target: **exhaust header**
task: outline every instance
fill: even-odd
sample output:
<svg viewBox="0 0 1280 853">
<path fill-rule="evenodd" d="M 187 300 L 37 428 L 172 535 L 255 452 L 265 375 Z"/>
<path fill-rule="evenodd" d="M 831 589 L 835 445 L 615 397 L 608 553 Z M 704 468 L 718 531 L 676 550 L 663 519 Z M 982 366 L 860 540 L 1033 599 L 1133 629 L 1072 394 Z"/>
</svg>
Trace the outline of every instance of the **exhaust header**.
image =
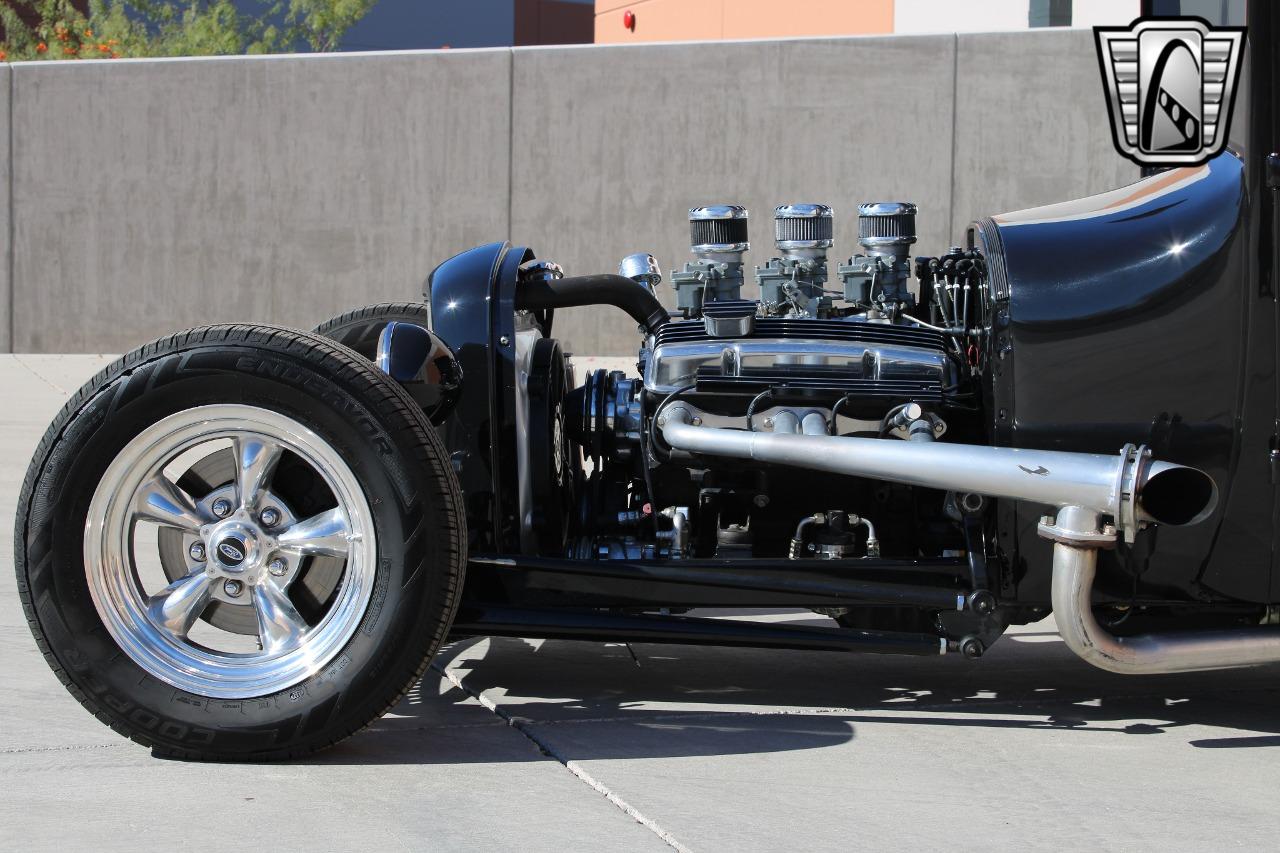
<svg viewBox="0 0 1280 853">
<path fill-rule="evenodd" d="M 748 459 L 924 487 L 1039 503 L 1061 508 L 1075 505 L 1114 519 L 1116 530 L 1130 540 L 1146 522 L 1176 525 L 1194 524 L 1208 516 L 1217 504 L 1217 489 L 1211 477 L 1196 469 L 1151 460 L 1149 452 L 1129 445 L 1116 455 L 1093 454 L 1011 448 L 814 435 L 772 434 L 693 426 L 690 411 L 677 402 L 658 414 L 663 437 L 672 448 L 700 454 Z M 1044 534 L 1055 539 L 1051 529 Z"/>
<path fill-rule="evenodd" d="M 1021 500 L 1055 506 L 1059 512 L 1040 521 L 1039 534 L 1055 541 L 1052 586 L 1053 613 L 1063 642 L 1085 661 L 1108 671 L 1132 674 L 1155 674 L 1239 667 L 1280 662 L 1280 629 L 1264 627 L 1198 632 L 1172 632 L 1130 637 L 1114 637 L 1094 617 L 1092 595 L 1098 548 L 1113 547 L 1118 533 L 1130 540 L 1147 523 L 1185 525 L 1204 520 L 1217 505 L 1217 489 L 1211 477 L 1196 469 L 1152 460 L 1147 450 L 1126 446 L 1117 456 L 817 435 L 769 434 L 694 426 L 689 411 L 677 402 L 658 414 L 663 437 L 673 448 L 699 454 L 749 459 L 925 487 Z M 1099 527 L 1103 514 L 1114 518 L 1114 529 Z"/>
</svg>

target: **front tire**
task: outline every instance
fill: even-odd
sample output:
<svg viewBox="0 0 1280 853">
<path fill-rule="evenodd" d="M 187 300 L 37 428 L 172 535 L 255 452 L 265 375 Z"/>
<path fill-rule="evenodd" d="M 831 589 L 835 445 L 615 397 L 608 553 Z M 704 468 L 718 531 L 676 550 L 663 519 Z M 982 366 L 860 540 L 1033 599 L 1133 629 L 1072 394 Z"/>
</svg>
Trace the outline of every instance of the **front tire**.
<svg viewBox="0 0 1280 853">
<path fill-rule="evenodd" d="M 465 523 L 459 491 L 439 438 L 405 391 L 349 349 L 310 334 L 263 326 L 214 326 L 174 335 L 128 354 L 95 377 L 68 402 L 38 446 L 22 489 L 16 521 L 15 557 L 20 598 L 41 651 L 65 685 L 99 720 L 161 754 L 192 759 L 263 760 L 304 755 L 336 743 L 379 717 L 418 680 L 448 632 L 463 580 Z"/>
</svg>

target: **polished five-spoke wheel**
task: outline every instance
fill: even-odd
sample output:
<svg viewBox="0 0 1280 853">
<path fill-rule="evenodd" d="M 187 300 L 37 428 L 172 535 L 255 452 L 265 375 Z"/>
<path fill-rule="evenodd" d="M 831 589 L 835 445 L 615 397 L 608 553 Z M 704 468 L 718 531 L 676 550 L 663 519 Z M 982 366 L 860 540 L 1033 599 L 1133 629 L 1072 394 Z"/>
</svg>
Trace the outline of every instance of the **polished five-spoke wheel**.
<svg viewBox="0 0 1280 853">
<path fill-rule="evenodd" d="M 356 630 L 372 591 L 376 542 L 370 508 L 351 469 L 329 446 L 300 422 L 266 409 L 240 405 L 210 405 L 184 410 L 159 421 L 129 442 L 108 467 L 91 502 L 86 528 L 85 554 L 90 590 L 105 625 L 124 650 L 152 675 L 176 687 L 214 697 L 253 697 L 288 688 L 326 665 Z M 157 590 L 147 590 L 148 562 L 140 546 L 152 540 L 139 529 L 143 524 L 179 533 L 185 556 L 180 575 Z M 291 586 L 321 557 L 342 561 L 333 584 L 321 594 L 322 611 L 307 618 L 290 597 Z M 326 507 L 300 518 L 288 491 L 273 488 L 274 475 L 287 455 L 290 467 L 311 475 Z M 193 466 L 218 455 L 229 456 L 231 479 L 197 495 L 179 485 Z M 213 604 L 242 610 L 235 622 L 252 626 L 258 648 L 245 650 L 241 633 L 194 629 Z M 167 577 L 177 573 L 162 558 L 157 561 Z"/>
<path fill-rule="evenodd" d="M 19 592 L 29 623 L 49 663 L 78 700 L 117 730 L 170 756 L 222 759 L 265 759 L 300 755 L 329 746 L 377 718 L 414 684 L 447 634 L 460 591 L 465 560 L 465 514 L 447 453 L 412 396 L 358 354 L 322 337 L 270 327 L 216 326 L 176 335 L 127 355 L 95 378 L 68 402 L 36 450 L 20 497 L 15 554 Z"/>
</svg>

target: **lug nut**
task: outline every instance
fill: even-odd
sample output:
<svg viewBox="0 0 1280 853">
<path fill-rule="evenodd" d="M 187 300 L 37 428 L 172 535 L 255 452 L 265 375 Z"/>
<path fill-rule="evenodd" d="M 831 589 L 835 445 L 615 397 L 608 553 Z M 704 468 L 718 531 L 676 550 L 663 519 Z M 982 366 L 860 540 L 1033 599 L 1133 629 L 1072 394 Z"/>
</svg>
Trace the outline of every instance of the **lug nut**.
<svg viewBox="0 0 1280 853">
<path fill-rule="evenodd" d="M 270 560 L 266 567 L 270 574 L 278 577 L 284 575 L 288 569 L 288 565 L 284 559 L 276 557 Z"/>
<path fill-rule="evenodd" d="M 243 592 L 244 586 L 242 582 L 238 580 L 231 579 L 224 581 L 224 591 L 228 596 L 237 597 Z"/>
<path fill-rule="evenodd" d="M 191 544 L 189 551 L 189 555 L 191 559 L 197 562 L 203 562 L 206 557 L 206 550 L 204 544 L 201 542 L 196 542 Z"/>
<path fill-rule="evenodd" d="M 279 510 L 273 507 L 267 507 L 260 513 L 260 520 L 263 525 L 267 527 L 273 527 L 279 523 L 281 519 L 281 514 Z"/>
<path fill-rule="evenodd" d="M 214 514 L 220 518 L 226 517 L 231 511 L 231 504 L 226 498 L 220 498 L 214 501 L 211 508 Z"/>
</svg>

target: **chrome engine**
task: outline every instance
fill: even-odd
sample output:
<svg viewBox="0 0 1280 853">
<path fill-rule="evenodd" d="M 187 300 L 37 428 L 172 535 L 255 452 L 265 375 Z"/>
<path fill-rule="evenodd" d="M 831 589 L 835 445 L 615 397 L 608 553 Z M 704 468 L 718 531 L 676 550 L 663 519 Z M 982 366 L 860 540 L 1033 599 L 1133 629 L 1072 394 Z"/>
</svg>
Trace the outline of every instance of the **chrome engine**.
<svg viewBox="0 0 1280 853">
<path fill-rule="evenodd" d="M 833 244 L 833 210 L 822 204 L 781 204 L 774 213 L 775 255 L 753 268 L 758 298 L 744 298 L 749 242 L 747 209 L 733 205 L 704 206 L 689 211 L 692 260 L 670 274 L 678 317 L 645 334 L 638 356 L 639 377 L 597 370 L 566 399 L 566 433 L 592 464 L 584 479 L 581 533 L 569 548 L 574 555 L 623 559 L 778 555 L 798 559 L 866 555 L 899 544 L 912 557 L 928 519 L 908 518 L 902 507 L 920 500 L 883 484 L 872 488 L 837 477 L 821 480 L 770 467 L 712 462 L 666 447 L 660 433 L 674 404 L 696 424 L 754 432 L 883 437 L 934 442 L 955 428 L 972 433 L 976 378 L 982 371 L 986 275 L 980 253 L 955 247 L 938 257 L 911 258 L 917 209 L 907 202 L 863 204 L 859 209 L 859 251 L 838 263 L 828 263 Z M 652 255 L 643 252 L 623 259 L 618 272 L 652 292 L 661 288 L 662 274 Z M 955 496 L 938 497 L 939 505 L 927 515 L 959 514 Z M 963 544 L 941 543 L 940 552 Z"/>
<path fill-rule="evenodd" d="M 667 394 L 692 384 L 721 392 L 777 387 L 846 390 L 848 394 L 923 397 L 935 401 L 962 378 L 962 341 L 969 342 L 982 269 L 976 253 L 955 248 L 941 261 L 922 257 L 918 275 L 923 286 L 914 292 L 909 286 L 911 264 L 908 250 L 915 241 L 915 205 L 895 202 L 862 205 L 859 217 L 859 243 L 865 254 L 855 254 L 837 267 L 840 290 L 829 286 L 827 255 L 833 244 L 832 208 L 817 204 L 784 204 L 775 210 L 775 242 L 778 254 L 754 270 L 760 298 L 742 299 L 744 255 L 749 249 L 746 209 L 735 206 L 704 207 L 691 210 L 692 249 L 697 259 L 672 275 L 682 319 L 673 321 L 648 340 L 640 354 L 646 391 Z M 916 316 L 922 290 L 928 321 Z M 645 286 L 656 286 L 651 272 L 644 277 Z"/>
</svg>

